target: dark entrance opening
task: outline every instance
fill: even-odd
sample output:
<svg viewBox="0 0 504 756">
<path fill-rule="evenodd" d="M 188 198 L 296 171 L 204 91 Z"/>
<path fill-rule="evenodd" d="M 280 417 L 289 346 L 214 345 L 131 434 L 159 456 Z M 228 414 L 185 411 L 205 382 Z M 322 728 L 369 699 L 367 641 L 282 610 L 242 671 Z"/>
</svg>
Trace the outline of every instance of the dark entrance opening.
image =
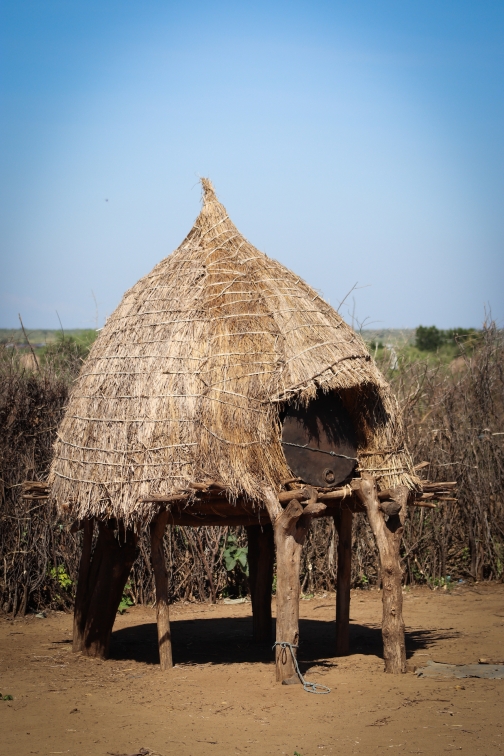
<svg viewBox="0 0 504 756">
<path fill-rule="evenodd" d="M 286 408 L 283 419 L 282 446 L 288 464 L 293 473 L 309 485 L 320 487 L 331 487 L 339 484 L 351 475 L 357 463 L 357 442 L 355 430 L 350 417 L 339 395 L 334 392 L 321 393 L 305 407 L 290 406 Z"/>
</svg>

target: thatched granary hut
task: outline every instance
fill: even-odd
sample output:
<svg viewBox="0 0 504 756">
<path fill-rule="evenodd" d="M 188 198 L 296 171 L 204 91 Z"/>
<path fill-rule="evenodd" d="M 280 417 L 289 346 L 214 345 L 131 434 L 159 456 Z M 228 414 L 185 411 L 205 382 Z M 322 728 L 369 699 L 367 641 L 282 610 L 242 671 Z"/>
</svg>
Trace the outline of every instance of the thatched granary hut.
<svg viewBox="0 0 504 756">
<path fill-rule="evenodd" d="M 74 648 L 105 657 L 117 607 L 134 558 L 138 530 L 150 526 L 156 584 L 161 667 L 172 666 L 166 575 L 161 542 L 166 525 L 246 525 L 249 538 L 250 579 L 256 638 L 268 640 L 271 630 L 271 587 L 275 541 L 277 568 L 277 640 L 297 646 L 300 551 L 312 517 L 335 516 L 340 538 L 337 595 L 337 651 L 347 652 L 351 523 L 353 511 L 367 510 L 378 544 L 384 578 L 384 632 L 386 667 L 391 672 L 405 670 L 404 638 L 401 611 L 401 574 L 398 551 L 407 504 L 422 494 L 404 443 L 400 417 L 389 388 L 359 337 L 314 290 L 290 271 L 255 248 L 236 229 L 207 179 L 203 179 L 203 208 L 183 244 L 129 290 L 100 333 L 75 384 L 58 434 L 49 481 L 52 499 L 84 528 L 84 543 L 75 609 Z M 277 679 L 284 680 L 295 674 L 291 656 L 277 646 Z M 99 539 L 91 555 L 93 522 L 99 524 Z"/>
</svg>

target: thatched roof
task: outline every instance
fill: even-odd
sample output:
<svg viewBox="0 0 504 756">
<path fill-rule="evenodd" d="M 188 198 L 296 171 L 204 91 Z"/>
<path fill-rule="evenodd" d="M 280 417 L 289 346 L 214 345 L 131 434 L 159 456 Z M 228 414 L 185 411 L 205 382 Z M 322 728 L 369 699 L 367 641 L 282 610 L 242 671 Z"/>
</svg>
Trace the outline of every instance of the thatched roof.
<svg viewBox="0 0 504 756">
<path fill-rule="evenodd" d="M 390 389 L 365 348 L 364 342 L 323 298 L 293 273 L 252 246 L 237 230 L 216 197 L 210 181 L 203 179 L 203 207 L 192 229 L 180 246 L 128 291 L 98 337 L 75 384 L 58 435 L 50 478 L 52 495 L 61 507 L 70 505 L 75 516 L 116 516 L 130 521 L 152 515 L 153 505 L 140 500 L 152 494 L 172 494 L 192 482 L 221 481 L 231 499 L 242 496 L 261 503 L 266 491 L 280 491 L 282 481 L 291 476 L 282 450 L 279 410 L 286 401 L 306 403 L 320 391 L 337 390 L 359 429 L 360 467 L 374 471 L 382 488 L 400 484 L 412 485 L 409 457 L 403 449 L 402 431 Z"/>
</svg>

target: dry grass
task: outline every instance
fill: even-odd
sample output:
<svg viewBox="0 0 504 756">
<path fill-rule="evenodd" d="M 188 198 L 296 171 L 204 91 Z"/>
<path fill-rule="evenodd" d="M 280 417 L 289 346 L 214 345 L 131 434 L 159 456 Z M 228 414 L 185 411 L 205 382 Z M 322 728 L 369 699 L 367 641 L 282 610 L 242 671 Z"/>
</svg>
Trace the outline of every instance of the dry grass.
<svg viewBox="0 0 504 756">
<path fill-rule="evenodd" d="M 172 494 L 193 482 L 222 481 L 232 501 L 241 495 L 259 504 L 281 489 L 281 481 L 292 476 L 281 448 L 279 414 L 285 402 L 306 403 L 320 390 L 339 392 L 358 430 L 361 467 L 375 472 L 382 488 L 402 484 L 415 486 L 400 424 L 390 390 L 368 353 L 363 341 L 318 294 L 294 274 L 253 247 L 237 230 L 218 201 L 210 182 L 203 178 L 204 204 L 194 226 L 179 248 L 128 291 L 98 337 L 72 391 L 66 414 L 60 427 L 50 477 L 54 501 L 72 510 L 72 516 L 118 517 L 127 523 L 144 522 L 155 514 L 155 505 L 141 500 L 152 494 Z"/>
</svg>

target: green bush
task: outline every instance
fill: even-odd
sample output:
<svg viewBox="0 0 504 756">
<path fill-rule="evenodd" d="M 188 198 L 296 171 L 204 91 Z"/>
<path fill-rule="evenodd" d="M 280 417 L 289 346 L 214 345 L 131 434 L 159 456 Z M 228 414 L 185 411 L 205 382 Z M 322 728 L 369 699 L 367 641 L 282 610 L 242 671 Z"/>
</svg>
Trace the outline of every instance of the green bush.
<svg viewBox="0 0 504 756">
<path fill-rule="evenodd" d="M 422 351 L 436 351 L 444 342 L 444 338 L 443 331 L 441 331 L 435 326 L 425 327 L 420 325 L 416 330 L 416 340 L 415 344 L 418 349 Z"/>
<path fill-rule="evenodd" d="M 53 567 L 48 572 L 49 577 L 58 582 L 63 589 L 68 591 L 72 586 L 73 582 L 70 576 L 63 565 L 59 565 L 57 568 Z"/>
<path fill-rule="evenodd" d="M 97 335 L 96 330 L 85 330 L 78 337 L 66 335 L 62 332 L 58 334 L 55 342 L 49 344 L 41 350 L 41 361 L 43 365 L 49 365 L 58 372 L 69 370 L 77 373 L 82 363 L 86 358 Z"/>
<path fill-rule="evenodd" d="M 122 615 L 128 608 L 134 605 L 134 601 L 131 596 L 132 587 L 130 582 L 128 581 L 125 586 L 121 600 L 118 609 L 118 613 Z"/>
<path fill-rule="evenodd" d="M 445 330 L 438 329 L 436 326 L 418 326 L 416 330 L 416 336 L 415 345 L 418 350 L 426 352 L 435 352 L 444 346 L 454 348 L 460 351 L 461 349 L 474 348 L 478 343 L 481 337 L 481 333 L 475 329 L 456 328 Z"/>
<path fill-rule="evenodd" d="M 248 547 L 240 545 L 237 535 L 232 533 L 227 536 L 224 549 L 222 553 L 223 561 L 226 572 L 226 585 L 222 592 L 222 596 L 233 597 L 239 597 L 248 594 L 248 577 L 249 573 L 248 562 Z"/>
<path fill-rule="evenodd" d="M 236 535 L 232 534 L 228 536 L 226 543 L 226 548 L 223 553 L 224 561 L 227 572 L 231 572 L 235 568 L 238 563 L 248 577 L 248 547 L 238 547 Z"/>
</svg>

